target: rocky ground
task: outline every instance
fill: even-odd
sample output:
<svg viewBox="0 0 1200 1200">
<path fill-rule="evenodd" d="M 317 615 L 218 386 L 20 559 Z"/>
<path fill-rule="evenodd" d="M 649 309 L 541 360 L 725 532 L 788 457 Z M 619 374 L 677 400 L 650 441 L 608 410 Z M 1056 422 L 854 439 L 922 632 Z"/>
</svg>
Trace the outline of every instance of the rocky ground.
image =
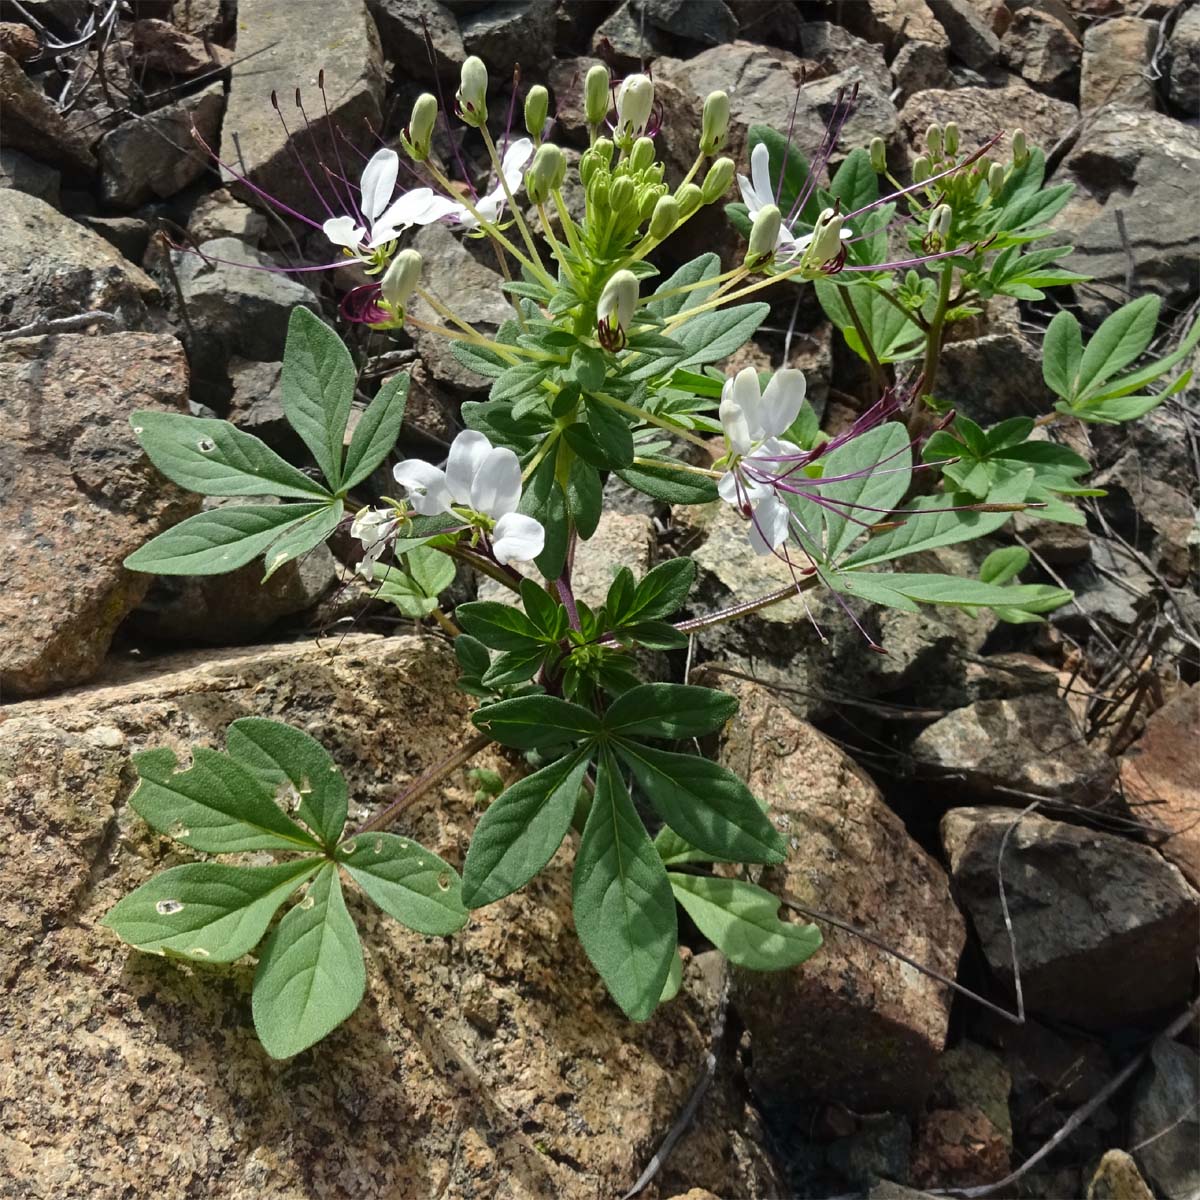
<svg viewBox="0 0 1200 1200">
<path fill-rule="evenodd" d="M 550 86 L 565 138 L 585 145 L 579 83 L 596 58 L 621 72 L 649 62 L 665 109 L 660 140 L 669 164 L 690 164 L 704 94 L 729 90 L 736 156 L 753 122 L 785 126 L 802 75 L 796 139 L 815 143 L 839 86 L 860 87 L 845 145 L 879 134 L 902 172 L 930 120 L 956 119 L 966 142 L 1020 124 L 1077 194 L 1057 222 L 1090 283 L 1036 305 L 994 304 L 947 348 L 941 386 L 963 412 L 990 420 L 1045 409 L 1038 332 L 1064 303 L 1093 324 L 1133 292 L 1163 296 L 1165 348 L 1197 310 L 1196 197 L 1200 192 L 1200 3 L 1122 0 L 292 0 L 0 0 L 0 701 L 0 1198 L 618 1197 L 635 1183 L 715 1054 L 714 1082 L 645 1197 L 914 1197 L 915 1190 L 986 1186 L 1018 1169 L 1083 1107 L 1088 1119 L 995 1196 L 1184 1200 L 1200 1194 L 1195 958 L 1200 917 L 1198 408 L 1194 386 L 1130 429 L 1080 431 L 1107 495 L 1089 503 L 1088 529 L 1017 524 L 1044 574 L 1078 596 L 1041 628 L 940 614 L 871 616 L 884 656 L 818 606 L 825 643 L 796 604 L 705 633 L 694 664 L 744 702 L 718 750 L 769 803 L 794 852 L 763 883 L 820 918 L 825 948 L 792 973 L 730 976 L 693 929 L 681 998 L 635 1027 L 608 1000 L 570 931 L 569 846 L 533 887 L 475 915 L 462 936 L 436 944 L 368 915 L 369 987 L 366 1004 L 327 1041 L 286 1064 L 268 1060 L 251 1033 L 248 970 L 187 968 L 130 952 L 97 925 L 109 906 L 173 854 L 129 809 L 132 750 L 219 740 L 228 721 L 252 713 L 302 725 L 330 747 L 364 810 L 417 776 L 468 726 L 447 646 L 435 631 L 398 622 L 346 579 L 351 547 L 335 542 L 259 585 L 259 564 L 214 580 L 155 579 L 123 570 L 122 557 L 199 505 L 152 470 L 131 437 L 127 414 L 144 407 L 226 416 L 303 465 L 277 399 L 282 336 L 293 305 L 334 315 L 329 282 L 217 264 L 173 245 L 251 266 L 302 261 L 305 236 L 224 183 L 190 130 L 289 202 L 312 206 L 269 97 L 302 88 L 318 139 L 329 133 L 315 78 L 323 67 L 331 123 L 362 147 L 395 137 L 420 90 L 452 87 L 464 53 Z M 730 511 L 670 510 L 620 490 L 578 566 L 582 594 L 602 591 L 614 568 L 690 553 L 702 568 L 697 612 L 783 583 L 775 560 L 753 558 Z M 436 343 L 401 336 L 363 346 L 376 373 L 406 365 L 414 377 L 401 449 L 437 457 L 481 383 Z M 746 361 L 803 366 L 831 427 L 859 405 L 862 374 L 809 299 L 784 296 Z M 495 264 L 435 226 L 418 235 L 431 287 L 476 322 L 504 319 Z M 478 809 L 466 774 L 405 818 L 412 836 L 459 863 Z M 682 251 L 736 253 L 736 236 L 714 219 Z M 966 570 L 992 545 L 942 552 L 941 568 Z M 996 1012 L 1015 1005 L 1015 966 L 1028 1019 L 1017 1025 Z M 511 777 L 519 765 L 494 754 L 480 763 Z"/>
</svg>

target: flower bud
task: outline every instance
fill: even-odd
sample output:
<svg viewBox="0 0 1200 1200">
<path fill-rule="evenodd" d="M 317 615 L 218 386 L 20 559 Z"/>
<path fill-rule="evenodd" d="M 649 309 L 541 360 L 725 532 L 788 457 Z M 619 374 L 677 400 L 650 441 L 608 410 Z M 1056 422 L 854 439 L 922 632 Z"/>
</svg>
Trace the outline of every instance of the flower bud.
<svg viewBox="0 0 1200 1200">
<path fill-rule="evenodd" d="M 423 162 L 429 157 L 433 132 L 438 113 L 438 102 L 431 93 L 423 93 L 415 101 L 403 142 L 407 152 L 414 161 Z"/>
<path fill-rule="evenodd" d="M 525 126 L 526 130 L 535 143 L 540 145 L 548 116 L 549 94 L 543 85 L 534 85 L 525 98 L 524 112 Z"/>
<path fill-rule="evenodd" d="M 526 191 L 529 198 L 534 204 L 544 204 L 554 190 L 561 185 L 566 173 L 566 159 L 562 150 L 554 143 L 542 143 L 535 154 L 531 165 L 525 176 Z"/>
<path fill-rule="evenodd" d="M 402 314 L 405 306 L 418 285 L 422 268 L 422 257 L 416 250 L 409 248 L 398 253 L 393 259 L 381 279 L 381 296 L 386 305 L 398 316 Z"/>
<path fill-rule="evenodd" d="M 931 159 L 936 160 L 942 156 L 943 148 L 943 132 L 941 126 L 935 122 L 930 124 L 926 132 L 926 142 Z"/>
<path fill-rule="evenodd" d="M 593 209 L 605 209 L 609 202 L 611 178 L 606 172 L 597 170 L 593 172 L 591 176 L 586 183 L 586 196 L 589 207 Z"/>
<path fill-rule="evenodd" d="M 718 90 L 712 92 L 706 97 L 703 108 L 702 127 L 699 148 L 701 154 L 710 156 L 715 154 L 725 145 L 729 121 L 729 99 L 726 92 Z"/>
<path fill-rule="evenodd" d="M 733 181 L 735 167 L 731 158 L 723 157 L 715 160 L 709 168 L 704 180 L 701 191 L 703 203 L 708 204 L 716 202 L 727 192 Z"/>
<path fill-rule="evenodd" d="M 912 164 L 912 176 L 913 182 L 917 184 L 925 182 L 929 178 L 931 173 L 930 166 L 930 159 L 926 156 L 922 155 L 917 157 Z"/>
<path fill-rule="evenodd" d="M 636 196 L 636 202 L 639 215 L 639 221 L 647 220 L 651 217 L 659 199 L 665 193 L 665 189 L 661 186 L 650 184 L 639 189 Z"/>
<path fill-rule="evenodd" d="M 949 232 L 952 216 L 952 211 L 948 205 L 942 204 L 937 206 L 931 211 L 928 223 L 928 231 L 929 235 L 944 239 Z"/>
<path fill-rule="evenodd" d="M 614 212 L 621 213 L 630 210 L 634 205 L 636 193 L 636 185 L 630 177 L 623 175 L 612 181 L 609 191 L 609 205 Z"/>
<path fill-rule="evenodd" d="M 654 98 L 654 85 L 646 75 L 635 74 L 626 78 L 622 83 L 617 95 L 617 136 L 625 142 L 630 142 L 644 133 L 653 110 Z"/>
<path fill-rule="evenodd" d="M 607 170 L 611 165 L 614 149 L 614 144 L 610 139 L 601 137 L 596 139 L 587 153 L 593 155 Z"/>
<path fill-rule="evenodd" d="M 488 73 L 485 64 L 476 56 L 469 56 L 462 64 L 460 78 L 460 86 L 456 96 L 460 116 L 466 124 L 479 128 L 485 124 L 487 117 L 486 99 L 488 83 Z"/>
<path fill-rule="evenodd" d="M 881 174 L 886 172 L 887 168 L 885 143 L 881 137 L 875 137 L 871 140 L 869 151 L 871 167 L 877 173 Z"/>
<path fill-rule="evenodd" d="M 585 114 L 588 125 L 594 129 L 599 127 L 606 119 L 610 105 L 610 80 L 607 68 L 598 64 L 590 68 L 585 78 Z"/>
<path fill-rule="evenodd" d="M 819 215 L 809 249 L 810 258 L 819 263 L 825 263 L 837 258 L 843 249 L 841 236 L 843 217 L 832 208 L 826 208 Z"/>
<path fill-rule="evenodd" d="M 952 156 L 957 153 L 959 146 L 959 128 L 955 122 L 951 121 L 946 124 L 944 131 L 944 146 L 946 154 Z"/>
<path fill-rule="evenodd" d="M 628 270 L 618 270 L 606 283 L 597 306 L 597 317 L 599 322 L 611 332 L 619 332 L 623 334 L 632 321 L 639 297 L 638 279 Z"/>
<path fill-rule="evenodd" d="M 658 241 L 662 241 L 671 234 L 678 224 L 680 219 L 680 203 L 674 196 L 664 195 L 658 198 L 651 215 L 648 232 L 650 237 Z"/>
<path fill-rule="evenodd" d="M 1006 177 L 1006 171 L 1002 164 L 998 163 L 992 163 L 989 169 L 987 177 L 987 182 L 989 190 L 993 196 L 998 195 L 1002 189 L 1004 185 Z"/>
<path fill-rule="evenodd" d="M 1026 136 L 1023 130 L 1018 128 L 1011 134 L 1011 145 L 1014 164 L 1018 166 L 1022 165 L 1028 156 L 1028 149 Z"/>
<path fill-rule="evenodd" d="M 677 190 L 676 195 L 681 220 L 691 216 L 701 205 L 703 201 L 701 188 L 697 184 L 689 183 L 680 186 Z"/>
<path fill-rule="evenodd" d="M 639 174 L 651 166 L 655 160 L 655 149 L 653 141 L 647 137 L 639 137 L 634 143 L 629 155 L 629 168 L 632 173 Z"/>
<path fill-rule="evenodd" d="M 747 267 L 755 267 L 767 262 L 773 261 L 778 245 L 783 216 L 776 205 L 767 205 L 760 209 L 755 216 L 749 238 L 749 245 L 745 260 Z"/>
</svg>

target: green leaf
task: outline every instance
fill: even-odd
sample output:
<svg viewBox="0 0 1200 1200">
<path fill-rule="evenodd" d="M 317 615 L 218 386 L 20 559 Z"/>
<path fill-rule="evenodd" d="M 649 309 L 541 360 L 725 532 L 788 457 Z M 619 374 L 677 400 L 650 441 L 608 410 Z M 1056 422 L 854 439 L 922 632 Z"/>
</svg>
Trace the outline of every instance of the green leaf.
<svg viewBox="0 0 1200 1200">
<path fill-rule="evenodd" d="M 608 368 L 608 361 L 603 351 L 593 347 L 581 346 L 576 349 L 571 362 L 570 372 L 583 390 L 594 391 L 602 387 Z"/>
<path fill-rule="evenodd" d="M 635 810 L 611 752 L 604 751 L 598 770 L 595 793 L 579 846 L 573 879 L 573 902 L 576 931 L 585 950 L 617 1004 L 632 1020 L 646 1020 L 653 1012 L 663 992 L 677 948 L 677 928 L 675 907 L 667 874 Z"/>
<path fill-rule="evenodd" d="M 451 353 L 468 369 L 483 377 L 498 378 L 511 365 L 510 361 L 498 352 L 463 341 L 454 340 L 450 344 Z"/>
<path fill-rule="evenodd" d="M 667 979 L 658 1003 L 666 1003 L 675 998 L 679 991 L 682 983 L 682 960 L 677 952 L 673 957 Z"/>
<path fill-rule="evenodd" d="M 600 720 L 586 708 L 546 694 L 513 698 L 491 705 L 472 714 L 474 724 L 504 745 L 519 749 L 528 749 L 559 744 L 565 741 L 595 738 L 601 731 Z"/>
<path fill-rule="evenodd" d="M 542 647 L 539 631 L 525 613 L 509 605 L 493 601 L 476 601 L 459 605 L 455 611 L 456 618 L 464 630 L 489 648 L 504 651 L 533 651 Z"/>
<path fill-rule="evenodd" d="M 862 148 L 855 148 L 844 160 L 831 181 L 829 190 L 832 196 L 841 201 L 840 211 L 847 213 L 865 208 L 879 200 L 878 177 L 870 162 L 870 154 Z"/>
<path fill-rule="evenodd" d="M 329 497 L 327 490 L 286 461 L 259 439 L 240 430 L 227 421 L 149 410 L 138 410 L 129 418 L 140 444 L 155 466 L 169 479 L 188 490 L 211 496 L 280 496 L 304 499 Z"/>
<path fill-rule="evenodd" d="M 710 688 L 668 683 L 646 683 L 631 689 L 616 699 L 603 718 L 604 728 L 612 734 L 627 737 L 644 737 L 672 739 L 703 735 L 717 731 L 737 712 L 738 704 L 736 697 Z"/>
<path fill-rule="evenodd" d="M 256 1031 L 266 1051 L 276 1059 L 290 1057 L 319 1041 L 356 1010 L 365 990 L 365 969 L 358 935 L 344 902 L 337 867 L 328 862 L 308 887 L 305 897 L 289 910 L 264 945 L 254 979 L 252 1009 Z"/>
<path fill-rule="evenodd" d="M 541 635 L 547 640 L 556 642 L 565 635 L 569 622 L 564 606 L 541 586 L 532 579 L 523 579 L 519 589 L 523 607 Z"/>
<path fill-rule="evenodd" d="M 334 501 L 309 517 L 303 518 L 272 543 L 262 582 L 266 582 L 275 572 L 290 562 L 303 556 L 328 539 L 338 528 L 344 516 L 344 505 L 341 499 Z"/>
<path fill-rule="evenodd" d="M 1173 352 L 1161 359 L 1150 362 L 1137 370 L 1121 377 L 1107 385 L 1098 385 L 1087 398 L 1087 404 L 1091 405 L 1103 399 L 1128 395 L 1159 378 L 1192 353 L 1200 341 L 1200 321 L 1196 321 Z M 1186 384 L 1191 372 L 1185 372 L 1184 377 L 1176 382 L 1164 395 L 1171 394 Z"/>
<path fill-rule="evenodd" d="M 565 566 L 568 542 L 568 529 L 566 496 L 556 476 L 557 453 L 552 452 L 547 455 L 528 481 L 521 499 L 518 511 L 539 520 L 545 531 L 545 547 L 535 562 L 544 577 L 552 579 L 560 577 Z"/>
<path fill-rule="evenodd" d="M 233 571 L 263 554 L 288 530 L 306 519 L 328 511 L 328 504 L 282 504 L 267 506 L 228 507 L 200 513 L 165 531 L 128 556 L 123 562 L 127 569 L 162 575 L 211 575 Z"/>
<path fill-rule="evenodd" d="M 333 759 L 318 741 L 295 727 L 265 718 L 246 717 L 236 720 L 228 728 L 226 740 L 228 754 L 278 797 L 281 789 L 294 792 L 297 816 L 316 833 L 326 847 L 332 847 L 341 835 L 347 815 L 348 798 L 345 780 Z"/>
<path fill-rule="evenodd" d="M 1137 395 L 1109 398 L 1098 401 L 1088 401 L 1084 406 L 1070 407 L 1066 410 L 1082 421 L 1092 423 L 1115 424 L 1137 419 L 1160 405 L 1167 398 L 1168 392 L 1155 394 Z"/>
<path fill-rule="evenodd" d="M 1072 398 L 1085 397 L 1090 389 L 1105 382 L 1144 352 L 1154 335 L 1161 303 L 1159 296 L 1146 295 L 1128 303 L 1115 311 L 1102 323 L 1085 347 L 1075 381 Z"/>
<path fill-rule="evenodd" d="M 685 349 L 685 356 L 674 363 L 674 367 L 686 367 L 725 359 L 746 343 L 766 318 L 770 308 L 768 303 L 750 303 L 701 314 L 689 320 L 675 332 L 675 338 Z"/>
<path fill-rule="evenodd" d="M 586 396 L 585 403 L 587 426 L 612 468 L 624 468 L 632 465 L 634 457 L 633 434 L 625 418 L 608 404 Z"/>
<path fill-rule="evenodd" d="M 348 491 L 367 479 L 394 447 L 399 436 L 406 407 L 409 385 L 409 375 L 401 372 L 384 382 L 358 422 L 347 451 L 343 470 L 342 489 Z"/>
<path fill-rule="evenodd" d="M 191 863 L 162 872 L 117 903 L 101 921 L 127 943 L 149 953 L 169 952 L 196 960 L 230 963 L 250 951 L 260 941 L 279 905 L 321 865 L 319 859 L 304 859 L 272 866 L 246 868 L 214 863 Z"/>
<path fill-rule="evenodd" d="M 654 838 L 654 846 L 665 866 L 696 862 L 705 863 L 724 861 L 721 856 L 711 855 L 693 846 L 667 825 L 663 825 Z"/>
<path fill-rule="evenodd" d="M 982 582 L 999 585 L 1006 583 L 1017 576 L 1027 566 L 1031 553 L 1022 546 L 1011 546 L 998 548 L 987 555 L 980 567 L 979 576 Z"/>
<path fill-rule="evenodd" d="M 786 845 L 742 780 L 728 769 L 699 756 L 674 753 L 622 740 L 614 743 L 620 756 L 632 768 L 636 781 L 662 819 L 693 846 L 728 861 L 774 863 L 784 861 Z"/>
<path fill-rule="evenodd" d="M 426 616 L 438 607 L 438 595 L 453 583 L 455 572 L 454 561 L 447 555 L 432 547 L 418 546 L 404 552 L 402 565 L 393 567 L 374 564 L 373 578 L 380 584 L 377 594 L 380 599 L 390 602 L 404 615 L 414 618 Z"/>
<path fill-rule="evenodd" d="M 733 964 L 750 970 L 767 971 L 786 969 L 804 962 L 822 945 L 819 928 L 813 924 L 801 925 L 779 920 L 779 899 L 768 891 L 744 881 L 706 876 L 670 873 L 669 877 L 675 898 L 703 933 Z"/>
<path fill-rule="evenodd" d="M 714 277 L 720 272 L 720 258 L 716 253 L 708 252 L 686 263 L 661 285 L 657 293 L 669 293 Z M 692 287 L 690 291 L 683 291 L 673 295 L 664 295 L 660 300 L 652 297 L 646 307 L 648 313 L 664 322 L 685 309 L 702 304 L 715 291 L 716 283 L 709 287 Z"/>
<path fill-rule="evenodd" d="M 603 500 L 603 484 L 599 473 L 595 467 L 576 457 L 570 466 L 566 495 L 568 510 L 581 539 L 587 540 L 596 532 L 602 512 Z"/>
<path fill-rule="evenodd" d="M 1053 610 L 1072 599 L 1070 591 L 1045 585 L 1018 585 L 998 586 L 981 580 L 934 574 L 834 572 L 827 576 L 830 586 L 842 593 L 908 611 L 916 611 L 916 603 L 975 608 L 1000 606 L 1035 613 Z"/>
<path fill-rule="evenodd" d="M 485 645 L 477 639 L 464 632 L 452 641 L 457 662 L 465 673 L 478 676 L 488 669 L 490 662 L 490 656 Z"/>
<path fill-rule="evenodd" d="M 718 499 L 715 481 L 709 478 L 666 461 L 642 460 L 627 468 L 616 471 L 617 475 L 631 487 L 665 503 L 696 504 L 706 503 Z"/>
<path fill-rule="evenodd" d="M 696 563 L 688 557 L 678 557 L 666 561 L 653 568 L 638 584 L 631 604 L 624 616 L 628 619 L 640 621 L 665 618 L 674 613 L 685 604 L 696 577 Z"/>
<path fill-rule="evenodd" d="M 416 932 L 430 936 L 448 936 L 465 926 L 468 916 L 462 897 L 462 886 L 457 872 L 441 858 L 408 839 L 385 833 L 359 834 L 337 848 L 337 858 L 365 894 L 386 913 Z"/>
<path fill-rule="evenodd" d="M 482 673 L 480 683 L 489 688 L 497 688 L 524 681 L 533 677 L 545 662 L 548 654 L 554 653 L 547 648 L 540 646 L 530 651 L 501 651 Z"/>
<path fill-rule="evenodd" d="M 332 489 L 336 491 L 342 487 L 343 440 L 352 405 L 355 383 L 355 370 L 350 354 L 337 334 L 306 308 L 296 307 L 291 311 L 280 379 L 282 405 L 285 415 L 309 449 Z"/>
<path fill-rule="evenodd" d="M 132 757 L 141 780 L 130 801 L 132 808 L 157 830 L 194 849 L 214 853 L 264 849 L 313 851 L 321 848 L 317 840 L 291 820 L 273 801 L 271 790 L 252 773 L 226 755 L 204 747 L 193 748 L 191 768 L 178 772 L 178 759 L 168 747 L 145 751 Z"/>
<path fill-rule="evenodd" d="M 592 757 L 586 750 L 562 758 L 512 785 L 493 802 L 480 819 L 468 849 L 463 872 L 463 900 L 471 908 L 482 907 L 516 891 L 540 872 L 554 855 L 570 827 L 581 787 Z"/>
</svg>

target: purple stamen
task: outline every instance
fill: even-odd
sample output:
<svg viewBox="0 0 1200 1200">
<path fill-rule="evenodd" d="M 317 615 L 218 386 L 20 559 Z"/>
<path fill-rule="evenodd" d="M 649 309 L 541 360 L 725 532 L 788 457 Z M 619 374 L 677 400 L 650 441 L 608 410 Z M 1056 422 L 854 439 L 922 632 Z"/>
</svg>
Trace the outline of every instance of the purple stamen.
<svg viewBox="0 0 1200 1200">
<path fill-rule="evenodd" d="M 331 141 L 333 148 L 335 160 L 342 178 L 346 178 L 346 170 L 341 158 L 337 137 L 333 132 L 333 123 L 324 86 L 324 69 L 318 72 L 318 89 L 321 96 L 326 119 L 326 126 L 331 132 Z M 355 199 L 355 193 L 358 189 L 349 185 L 347 189 L 351 212 L 355 214 L 362 225 L 370 224 L 365 219 L 361 211 L 361 207 Z M 316 140 L 310 129 L 310 134 L 315 148 Z M 297 103 L 299 106 L 300 98 L 299 91 L 297 88 Z M 305 119 L 307 124 L 307 115 Z"/>
<path fill-rule="evenodd" d="M 272 91 L 271 97 L 272 105 L 283 129 L 289 153 L 294 158 L 309 186 L 326 212 L 331 220 L 335 215 L 321 191 L 317 186 L 308 169 L 296 145 L 286 121 L 279 106 L 276 92 Z M 297 106 L 302 108 L 300 104 L 300 93 L 297 87 L 295 97 Z M 310 128 L 309 133 L 311 141 L 312 137 Z"/>
</svg>

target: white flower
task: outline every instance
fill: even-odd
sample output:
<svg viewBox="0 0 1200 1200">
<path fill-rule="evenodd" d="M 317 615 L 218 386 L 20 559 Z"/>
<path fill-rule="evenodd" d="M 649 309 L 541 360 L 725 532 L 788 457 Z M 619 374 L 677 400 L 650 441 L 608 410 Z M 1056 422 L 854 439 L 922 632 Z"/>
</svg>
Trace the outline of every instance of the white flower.
<svg viewBox="0 0 1200 1200">
<path fill-rule="evenodd" d="M 528 138 L 522 138 L 513 142 L 505 152 L 502 162 L 502 173 L 509 192 L 515 195 L 517 189 L 520 185 L 524 169 L 534 152 L 533 141 Z M 504 185 L 498 182 L 493 190 L 473 203 L 478 216 L 493 225 L 498 219 L 506 201 Z M 477 228 L 481 222 L 463 204 L 453 204 L 452 211 L 460 227 L 470 230 Z"/>
<path fill-rule="evenodd" d="M 453 213 L 458 207 L 454 202 L 439 195 L 429 188 L 419 188 L 404 193 L 392 201 L 399 169 L 399 156 L 391 149 L 381 149 L 366 164 L 361 178 L 359 207 L 365 226 L 354 216 L 331 217 L 323 223 L 322 230 L 332 243 L 347 250 L 362 261 L 371 262 L 374 251 L 394 240 L 408 226 L 429 224 Z"/>
<path fill-rule="evenodd" d="M 729 468 L 717 483 L 720 496 L 751 520 L 748 536 L 752 548 L 761 556 L 773 552 L 788 538 L 790 511 L 771 482 L 786 468 L 779 458 L 800 453 L 796 447 L 779 439 L 798 417 L 806 395 L 806 379 L 800 370 L 783 369 L 775 373 L 765 390 L 760 391 L 757 372 L 748 366 L 723 385 L 719 416 L 729 448 Z"/>
<path fill-rule="evenodd" d="M 502 447 L 492 447 L 485 435 L 466 429 L 454 439 L 444 470 L 418 459 L 410 459 L 397 464 L 393 471 L 396 481 L 406 489 L 408 499 L 418 514 L 431 515 L 465 508 L 495 523 L 491 533 L 492 550 L 497 561 L 504 564 L 536 558 L 544 549 L 545 531 L 537 520 L 516 511 L 521 491 L 521 473 L 519 461 L 512 450 Z"/>
<path fill-rule="evenodd" d="M 374 578 L 374 565 L 388 544 L 398 522 L 395 512 L 389 509 L 375 509 L 365 507 L 356 514 L 351 526 L 351 535 L 362 542 L 364 555 L 356 570 L 370 581 Z"/>
</svg>

